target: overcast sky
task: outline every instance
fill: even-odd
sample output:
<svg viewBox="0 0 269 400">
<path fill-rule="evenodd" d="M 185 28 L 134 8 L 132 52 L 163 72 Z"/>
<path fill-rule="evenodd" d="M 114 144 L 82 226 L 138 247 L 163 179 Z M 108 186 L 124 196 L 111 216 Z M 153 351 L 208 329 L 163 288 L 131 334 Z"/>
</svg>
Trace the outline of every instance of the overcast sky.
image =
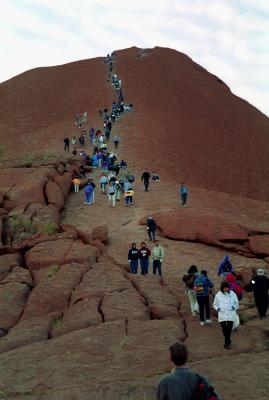
<svg viewBox="0 0 269 400">
<path fill-rule="evenodd" d="M 226 82 L 234 93 L 244 98 L 269 116 L 269 0 L 263 0 L 55 0 L 0 0 L 0 82 L 31 68 L 65 63 L 71 61 L 105 55 L 113 50 L 134 46 L 145 48 L 159 46 L 174 48 L 184 53 Z"/>
</svg>

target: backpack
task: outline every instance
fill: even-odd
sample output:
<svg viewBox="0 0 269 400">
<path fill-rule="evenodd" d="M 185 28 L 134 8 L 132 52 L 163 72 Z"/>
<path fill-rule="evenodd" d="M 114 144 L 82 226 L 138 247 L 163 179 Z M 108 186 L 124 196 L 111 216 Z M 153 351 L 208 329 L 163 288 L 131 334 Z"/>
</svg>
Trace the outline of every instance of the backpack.
<svg viewBox="0 0 269 400">
<path fill-rule="evenodd" d="M 182 279 L 185 284 L 187 288 L 192 289 L 193 289 L 194 285 L 194 275 L 190 273 L 186 274 L 185 274 Z"/>
<path fill-rule="evenodd" d="M 214 387 L 202 376 L 198 374 L 196 374 L 198 378 L 198 385 L 193 397 L 193 400 L 217 400 L 220 398 L 219 397 L 215 392 Z"/>
<path fill-rule="evenodd" d="M 110 195 L 114 195 L 115 193 L 115 187 L 114 186 L 110 186 L 108 190 L 108 194 Z"/>
<path fill-rule="evenodd" d="M 194 288 L 195 290 L 197 295 L 200 296 L 198 295 L 203 295 L 206 291 L 206 289 L 204 283 L 201 279 L 199 281 L 197 278 Z"/>
</svg>

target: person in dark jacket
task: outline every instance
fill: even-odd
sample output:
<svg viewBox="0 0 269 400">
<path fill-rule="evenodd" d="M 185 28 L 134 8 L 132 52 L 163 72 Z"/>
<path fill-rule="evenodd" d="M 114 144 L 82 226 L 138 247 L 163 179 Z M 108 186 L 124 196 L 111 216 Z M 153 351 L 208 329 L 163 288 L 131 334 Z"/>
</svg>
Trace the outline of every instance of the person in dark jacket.
<svg viewBox="0 0 269 400">
<path fill-rule="evenodd" d="M 151 251 L 146 247 L 146 243 L 144 242 L 141 243 L 141 248 L 140 248 L 138 253 L 138 257 L 140 261 L 141 271 L 141 275 L 146 275 L 148 274 L 149 262 L 149 258 L 151 254 Z"/>
<path fill-rule="evenodd" d="M 195 278 L 194 284 L 194 288 L 196 292 L 197 297 L 197 301 L 199 306 L 200 321 L 201 325 L 205 325 L 205 321 L 206 323 L 211 323 L 212 321 L 210 315 L 209 293 L 209 290 L 214 286 L 212 282 L 208 279 L 207 275 L 207 271 L 203 270 L 201 270 L 201 272 L 199 276 Z M 206 314 L 206 321 L 205 320 L 205 315 L 203 314 Z"/>
<path fill-rule="evenodd" d="M 69 144 L 70 142 L 68 137 L 67 136 L 64 140 L 64 151 L 67 151 L 65 150 L 69 151 Z"/>
<path fill-rule="evenodd" d="M 145 182 L 144 183 L 145 191 L 148 191 L 149 184 L 150 178 L 150 172 L 149 174 L 148 170 L 144 170 L 146 171 L 142 174 L 141 181 Z"/>
<path fill-rule="evenodd" d="M 218 276 L 222 276 L 224 279 L 230 272 L 231 274 L 234 270 L 233 271 L 233 266 L 228 255 L 226 255 L 222 260 L 219 265 L 218 268 Z"/>
<path fill-rule="evenodd" d="M 162 377 L 158 385 L 157 394 L 157 400 L 185 400 L 200 399 L 200 387 L 206 387 L 207 397 L 215 400 L 220 400 L 220 396 L 215 392 L 213 387 L 205 377 L 193 372 L 188 368 L 184 367 L 188 359 L 188 350 L 184 344 L 177 342 L 169 347 L 170 353 L 170 364 L 172 368 L 170 373 Z"/>
<path fill-rule="evenodd" d="M 257 275 L 252 278 L 247 288 L 249 291 L 253 291 L 255 303 L 259 314 L 260 319 L 265 319 L 268 307 L 268 296 L 269 284 L 269 280 L 265 275 L 264 269 L 260 268 L 257 271 Z"/>
<path fill-rule="evenodd" d="M 155 221 L 152 216 L 149 216 L 147 220 L 147 229 L 149 237 L 150 242 L 151 241 L 155 241 L 156 222 Z"/>
<path fill-rule="evenodd" d="M 130 272 L 134 274 L 137 274 L 138 264 L 138 255 L 139 251 L 136 247 L 136 243 L 132 243 L 132 247 L 130 249 L 128 253 L 128 261 L 130 265 Z"/>
</svg>

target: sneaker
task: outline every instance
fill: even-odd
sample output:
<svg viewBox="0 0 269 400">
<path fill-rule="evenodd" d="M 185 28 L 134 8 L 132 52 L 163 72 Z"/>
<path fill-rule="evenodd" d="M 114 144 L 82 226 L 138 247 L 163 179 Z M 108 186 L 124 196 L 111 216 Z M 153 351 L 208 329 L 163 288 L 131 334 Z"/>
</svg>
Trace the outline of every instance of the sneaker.
<svg viewBox="0 0 269 400">
<path fill-rule="evenodd" d="M 200 324 L 202 326 L 206 325 L 205 324 L 205 322 L 201 321 Z"/>
<path fill-rule="evenodd" d="M 84 202 L 84 204 L 89 204 L 86 202 Z"/>
<path fill-rule="evenodd" d="M 210 319 L 206 319 L 206 323 L 212 323 L 212 320 Z"/>
</svg>

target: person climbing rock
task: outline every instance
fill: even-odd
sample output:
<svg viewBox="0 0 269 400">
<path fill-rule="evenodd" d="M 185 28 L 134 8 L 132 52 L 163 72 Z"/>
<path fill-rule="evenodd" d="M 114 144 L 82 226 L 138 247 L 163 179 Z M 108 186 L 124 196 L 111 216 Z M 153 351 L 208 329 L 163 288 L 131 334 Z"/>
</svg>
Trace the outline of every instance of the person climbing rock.
<svg viewBox="0 0 269 400">
<path fill-rule="evenodd" d="M 225 281 L 221 283 L 220 291 L 216 295 L 214 299 L 213 306 L 216 311 L 217 311 L 218 315 L 218 320 L 221 326 L 222 332 L 225 339 L 224 348 L 230 349 L 231 341 L 231 335 L 234 321 L 236 316 L 236 311 L 239 307 L 238 299 L 235 293 L 230 290 L 230 286 L 228 282 Z"/>
<path fill-rule="evenodd" d="M 136 246 L 136 243 L 132 243 L 132 247 L 130 249 L 128 253 L 128 261 L 130 265 L 130 272 L 134 274 L 137 274 L 138 266 L 138 255 L 139 251 Z"/>
<path fill-rule="evenodd" d="M 141 181 L 145 182 L 144 183 L 145 191 L 149 191 L 148 190 L 150 178 L 150 174 L 147 169 L 146 169 L 144 173 L 142 174 Z"/>
<path fill-rule="evenodd" d="M 68 137 L 67 136 L 64 140 L 64 151 L 69 151 L 69 146 L 70 142 Z"/>
<path fill-rule="evenodd" d="M 140 262 L 141 270 L 141 275 L 146 275 L 148 274 L 149 262 L 149 258 L 151 254 L 151 251 L 146 247 L 146 243 L 144 242 L 141 243 L 141 247 L 139 250 L 138 257 Z"/>
<path fill-rule="evenodd" d="M 156 223 L 152 216 L 149 216 L 147 220 L 147 230 L 150 242 L 151 241 L 155 241 L 156 224 Z"/>
<path fill-rule="evenodd" d="M 264 269 L 260 268 L 259 268 L 255 276 L 253 276 L 247 287 L 247 290 L 251 292 L 253 291 L 255 303 L 257 309 L 259 314 L 260 319 L 265 319 L 268 307 L 268 296 L 269 284 L 269 280 L 265 275 Z"/>
<path fill-rule="evenodd" d="M 105 173 L 102 173 L 100 177 L 99 182 L 102 192 L 105 193 L 108 182 L 108 179 Z"/>
<path fill-rule="evenodd" d="M 130 190 L 124 191 L 125 200 L 126 204 L 126 207 L 130 206 L 128 205 L 133 205 L 133 199 L 134 191 L 132 189 L 128 189 Z"/>
<path fill-rule="evenodd" d="M 80 183 L 81 183 L 80 179 L 76 178 L 75 177 L 72 181 L 74 188 L 74 192 L 79 192 Z"/>
<path fill-rule="evenodd" d="M 113 181 L 114 182 L 110 182 L 107 191 L 109 201 L 113 207 L 115 207 L 116 195 L 115 182 Z"/>
<path fill-rule="evenodd" d="M 186 206 L 188 195 L 188 189 L 184 182 L 182 182 L 179 189 L 180 194 L 183 207 L 187 207 Z"/>
<path fill-rule="evenodd" d="M 87 183 L 87 184 L 84 188 L 85 199 L 85 203 L 83 204 L 88 204 L 88 205 L 92 204 L 92 196 L 93 188 L 91 184 Z"/>
<path fill-rule="evenodd" d="M 222 276 L 224 279 L 229 273 L 233 272 L 233 266 L 228 255 L 225 255 L 221 262 L 220 263 L 218 267 L 218 276 Z"/>
<path fill-rule="evenodd" d="M 152 259 L 153 269 L 153 273 L 155 276 L 158 269 L 159 276 L 162 276 L 162 264 L 164 256 L 164 252 L 163 248 L 160 244 L 158 240 L 155 240 L 154 242 L 154 246 L 152 252 Z"/>
<path fill-rule="evenodd" d="M 157 400 L 186 400 L 201 399 L 220 400 L 219 396 L 210 382 L 203 376 L 193 372 L 188 368 L 184 367 L 188 359 L 188 351 L 186 346 L 181 343 L 177 342 L 170 346 L 170 362 L 171 372 L 165 375 L 160 379 L 157 390 Z"/>
<path fill-rule="evenodd" d="M 200 322 L 201 325 L 205 325 L 205 321 L 207 323 L 211 323 L 212 321 L 210 315 L 209 293 L 209 290 L 214 286 L 212 282 L 208 279 L 207 275 L 207 271 L 203 270 L 201 270 L 200 274 L 197 276 L 194 282 L 194 288 L 196 292 L 197 300 L 199 306 Z M 205 318 L 205 313 L 206 315 L 206 321 Z"/>
<path fill-rule="evenodd" d="M 118 135 L 114 135 L 113 138 L 113 142 L 116 150 L 118 147 L 118 145 L 120 140 Z"/>
<path fill-rule="evenodd" d="M 191 311 L 193 316 L 195 316 L 200 313 L 199 312 L 199 306 L 197 300 L 196 292 L 194 288 L 194 282 L 196 278 L 199 275 L 197 267 L 195 265 L 191 265 L 188 270 L 186 275 L 184 275 L 182 279 L 185 284 L 186 293 L 187 293 L 190 303 Z"/>
<path fill-rule="evenodd" d="M 235 273 L 228 273 L 228 274 L 225 279 L 225 281 L 229 283 L 231 291 L 233 291 L 237 296 L 239 303 L 243 298 L 243 289 L 240 284 L 236 279 L 236 277 Z"/>
</svg>

